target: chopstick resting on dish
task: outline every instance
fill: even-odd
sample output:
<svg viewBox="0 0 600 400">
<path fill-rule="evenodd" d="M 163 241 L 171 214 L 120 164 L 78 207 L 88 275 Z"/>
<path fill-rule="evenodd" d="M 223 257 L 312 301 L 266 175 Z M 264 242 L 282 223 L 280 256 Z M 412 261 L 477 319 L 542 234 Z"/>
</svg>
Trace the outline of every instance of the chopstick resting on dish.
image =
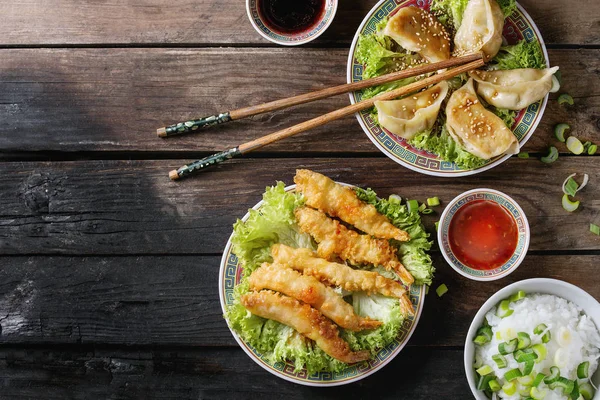
<svg viewBox="0 0 600 400">
<path fill-rule="evenodd" d="M 444 81 L 462 73 L 476 69 L 484 65 L 481 53 L 478 59 L 463 65 L 465 58 L 459 58 L 429 65 L 436 70 L 443 69 L 442 65 L 448 66 L 448 62 L 458 67 L 436 74 L 413 83 L 345 107 L 290 127 L 281 130 L 221 152 L 214 154 L 170 172 L 169 176 L 172 180 L 176 180 L 232 158 L 240 156 L 263 147 L 269 144 L 341 118 L 372 107 L 376 101 L 390 100 L 413 93 L 426 87 Z M 422 74 L 414 71 L 418 68 L 408 69 L 415 75 Z"/>
<path fill-rule="evenodd" d="M 252 106 L 186 121 L 157 129 L 157 135 L 164 138 L 172 136 L 196 132 L 199 129 L 245 118 L 252 116 L 318 100 L 336 95 L 354 91 L 428 73 L 481 59 L 481 54 L 474 53 L 464 56 L 446 60 L 438 63 L 426 64 L 412 68 L 387 74 L 369 79 L 328 88 L 313 92 Z"/>
</svg>

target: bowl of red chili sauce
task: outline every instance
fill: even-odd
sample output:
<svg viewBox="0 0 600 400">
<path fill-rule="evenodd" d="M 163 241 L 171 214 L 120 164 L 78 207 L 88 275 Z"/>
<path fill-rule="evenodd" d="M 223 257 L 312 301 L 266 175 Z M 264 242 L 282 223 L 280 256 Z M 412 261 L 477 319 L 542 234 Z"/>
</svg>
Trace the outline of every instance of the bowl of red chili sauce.
<svg viewBox="0 0 600 400">
<path fill-rule="evenodd" d="M 438 230 L 438 242 L 443 255 L 447 262 L 460 274 L 471 279 L 482 281 L 496 280 L 508 275 L 518 267 L 526 255 L 530 240 L 530 232 L 527 219 L 522 209 L 512 198 L 501 192 L 491 189 L 481 188 L 464 192 L 451 201 L 442 214 Z"/>
</svg>

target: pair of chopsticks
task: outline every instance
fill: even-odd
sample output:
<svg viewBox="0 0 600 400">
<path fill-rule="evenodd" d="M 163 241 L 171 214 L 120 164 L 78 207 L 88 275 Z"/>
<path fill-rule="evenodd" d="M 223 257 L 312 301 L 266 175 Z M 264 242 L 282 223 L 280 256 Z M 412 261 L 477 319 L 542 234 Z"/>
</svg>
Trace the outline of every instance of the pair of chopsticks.
<svg viewBox="0 0 600 400">
<path fill-rule="evenodd" d="M 462 73 L 484 66 L 484 61 L 481 53 L 464 56 L 453 58 L 436 63 L 428 64 L 362 81 L 337 86 L 301 95 L 257 105 L 198 119 L 180 123 L 158 129 L 157 133 L 159 137 L 167 137 L 194 132 L 199 129 L 259 114 L 309 102 L 406 78 L 413 77 L 449 68 L 451 69 L 436 74 L 413 83 L 377 96 L 334 111 L 242 144 L 238 146 L 209 156 L 169 172 L 169 177 L 173 180 L 177 180 L 232 158 L 240 156 L 282 139 L 292 136 L 310 129 L 372 107 L 376 101 L 390 100 L 413 93 L 426 87 L 451 78 Z"/>
</svg>

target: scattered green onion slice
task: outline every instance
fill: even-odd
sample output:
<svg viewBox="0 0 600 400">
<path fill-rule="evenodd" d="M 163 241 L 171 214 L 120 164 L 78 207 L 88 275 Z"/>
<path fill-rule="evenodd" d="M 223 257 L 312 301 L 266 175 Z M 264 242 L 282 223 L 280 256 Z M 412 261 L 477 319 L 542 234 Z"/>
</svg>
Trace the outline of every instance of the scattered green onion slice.
<svg viewBox="0 0 600 400">
<path fill-rule="evenodd" d="M 421 211 L 423 215 L 427 215 L 433 213 L 433 210 L 428 208 L 425 208 L 425 209 Z"/>
<path fill-rule="evenodd" d="M 544 383 L 549 384 L 556 382 L 560 376 L 560 371 L 558 367 L 554 366 L 550 367 L 550 375 L 545 377 L 544 379 Z"/>
<path fill-rule="evenodd" d="M 427 207 L 425 203 L 421 204 L 418 208 L 419 212 L 423 212 Z"/>
<path fill-rule="evenodd" d="M 408 210 L 410 213 L 417 212 L 419 208 L 419 205 L 417 200 L 408 200 L 407 202 Z"/>
<path fill-rule="evenodd" d="M 594 392 L 594 390 L 591 385 L 590 383 L 586 382 L 579 384 L 579 392 L 582 397 L 586 400 L 591 400 L 593 396 Z"/>
<path fill-rule="evenodd" d="M 588 147 L 587 151 L 588 155 L 593 155 L 597 152 L 598 146 L 596 144 L 592 144 Z"/>
<path fill-rule="evenodd" d="M 523 374 L 523 376 L 517 378 L 518 382 L 525 386 L 532 386 L 534 379 L 534 377 L 530 375 L 527 375 Z"/>
<path fill-rule="evenodd" d="M 590 223 L 590 231 L 595 234 L 598 235 L 600 235 L 600 226 L 596 225 L 597 224 Z"/>
<path fill-rule="evenodd" d="M 541 161 L 545 163 L 551 163 L 555 162 L 558 158 L 558 150 L 553 146 L 552 145 L 549 149 L 549 153 L 547 156 L 543 157 L 541 157 Z"/>
<path fill-rule="evenodd" d="M 510 300 L 504 300 L 502 301 L 501 301 L 496 312 L 496 315 L 502 318 L 504 318 L 510 316 L 513 312 L 513 311 L 510 307 Z"/>
<path fill-rule="evenodd" d="M 522 299 L 526 297 L 526 292 L 521 290 L 511 296 L 509 299 L 511 302 L 515 302 Z"/>
<path fill-rule="evenodd" d="M 577 368 L 577 376 L 579 379 L 583 379 L 588 378 L 589 370 L 589 362 L 587 361 L 580 363 Z"/>
<path fill-rule="evenodd" d="M 519 153 L 518 154 L 518 158 L 526 159 L 529 158 L 529 153 L 527 152 L 521 152 Z"/>
<path fill-rule="evenodd" d="M 552 389 L 554 385 L 554 388 L 558 387 L 562 388 L 565 394 L 569 394 L 573 391 L 574 387 L 574 381 L 568 379 L 563 377 L 559 377 L 557 380 L 550 385 L 551 389 Z"/>
<path fill-rule="evenodd" d="M 558 78 L 554 75 L 552 75 L 552 86 L 550 90 L 551 93 L 555 93 L 559 91 L 560 89 L 560 82 Z"/>
<path fill-rule="evenodd" d="M 574 212 L 579 207 L 580 201 L 576 201 L 574 202 L 569 199 L 569 195 L 568 194 L 564 194 L 562 198 L 562 205 L 564 209 L 568 212 Z"/>
<path fill-rule="evenodd" d="M 537 356 L 536 363 L 538 363 L 546 359 L 547 355 L 547 351 L 546 347 L 542 344 L 536 344 L 531 347 L 531 348 Z"/>
<path fill-rule="evenodd" d="M 492 356 L 492 358 L 495 362 L 497 364 L 498 368 L 504 368 L 507 366 L 507 362 L 505 357 L 500 354 L 496 354 Z"/>
<path fill-rule="evenodd" d="M 529 375 L 532 373 L 534 365 L 534 361 L 526 361 L 522 372 L 523 375 Z"/>
<path fill-rule="evenodd" d="M 574 136 L 570 136 L 566 141 L 566 145 L 569 151 L 570 151 L 574 154 L 579 155 L 584 152 L 583 151 L 584 149 L 583 145 L 579 139 Z"/>
<path fill-rule="evenodd" d="M 495 376 L 493 375 L 485 375 L 480 377 L 477 387 L 477 390 L 487 390 L 489 387 L 489 382 L 495 378 Z"/>
<path fill-rule="evenodd" d="M 551 337 L 550 331 L 549 331 L 547 326 L 544 324 L 539 324 L 534 330 L 534 334 L 539 335 L 543 333 L 544 333 L 541 339 L 543 343 L 547 343 L 550 341 Z"/>
<path fill-rule="evenodd" d="M 511 396 L 515 394 L 517 390 L 517 386 L 515 382 L 514 381 L 512 382 L 506 382 L 502 387 L 502 389 L 506 395 Z"/>
<path fill-rule="evenodd" d="M 492 390 L 494 392 L 500 391 L 501 387 L 496 379 L 493 379 L 489 381 L 488 385 L 491 391 Z"/>
<path fill-rule="evenodd" d="M 535 400 L 539 400 L 544 399 L 547 393 L 547 391 L 542 389 L 543 390 L 541 390 L 536 387 L 532 387 L 530 391 L 530 396 Z"/>
<path fill-rule="evenodd" d="M 402 200 L 401 197 L 395 194 L 393 194 L 389 196 L 388 201 L 391 203 L 396 204 L 400 204 Z"/>
<path fill-rule="evenodd" d="M 580 397 L 578 381 L 577 379 L 573 379 L 574 387 L 571 393 L 570 394 L 570 398 L 572 399 L 576 399 L 579 397 Z"/>
<path fill-rule="evenodd" d="M 489 326 L 485 326 L 480 328 L 477 332 L 477 336 L 475 337 L 474 342 L 477 344 L 482 345 L 491 341 L 492 337 L 492 331 L 490 327 Z"/>
<path fill-rule="evenodd" d="M 483 365 L 483 366 L 477 369 L 476 372 L 481 376 L 487 375 L 493 372 L 493 368 L 488 365 Z"/>
<path fill-rule="evenodd" d="M 561 94 L 558 98 L 558 102 L 560 105 L 565 104 L 574 105 L 574 100 L 569 94 L 563 93 L 565 94 Z"/>
<path fill-rule="evenodd" d="M 437 232 L 439 228 L 439 221 L 436 221 L 434 225 L 435 225 L 435 228 Z"/>
<path fill-rule="evenodd" d="M 482 366 L 483 365 L 483 361 L 481 356 L 478 354 L 476 354 L 473 366 L 476 369 Z"/>
<path fill-rule="evenodd" d="M 425 285 L 425 294 L 428 295 L 430 286 L 429 285 Z"/>
<path fill-rule="evenodd" d="M 521 372 L 519 368 L 515 368 L 506 372 L 504 375 L 505 380 L 510 381 L 512 381 L 521 376 L 522 376 Z"/>
<path fill-rule="evenodd" d="M 500 354 L 505 355 L 515 352 L 518 342 L 519 341 L 515 338 L 507 342 L 503 342 L 498 344 L 498 350 Z"/>
<path fill-rule="evenodd" d="M 438 197 L 427 198 L 427 205 L 430 207 L 434 207 L 440 205 L 440 201 Z"/>
<path fill-rule="evenodd" d="M 441 284 L 436 288 L 436 292 L 438 296 L 439 297 L 443 296 L 448 290 L 447 286 L 445 284 Z"/>
<path fill-rule="evenodd" d="M 539 386 L 540 383 L 544 380 L 545 376 L 543 373 L 538 373 L 535 377 L 533 381 L 532 386 L 535 387 Z"/>
<path fill-rule="evenodd" d="M 518 332 L 517 334 L 518 340 L 518 344 L 517 349 L 520 350 L 524 349 L 530 346 L 531 344 L 531 339 L 529 335 L 525 332 Z M 516 360 L 520 362 L 522 361 L 518 360 Z"/>
<path fill-rule="evenodd" d="M 565 123 L 558 123 L 554 128 L 554 132 L 556 137 L 559 141 L 564 143 L 565 139 L 564 135 L 567 130 L 570 130 L 570 125 L 569 125 Z"/>
<path fill-rule="evenodd" d="M 568 194 L 571 196 L 575 196 L 575 192 L 576 193 L 584 188 L 587 184 L 589 180 L 588 174 L 583 174 L 583 180 L 580 186 L 573 178 L 578 174 L 574 173 L 567 177 L 563 183 L 562 187 L 563 193 Z"/>
</svg>

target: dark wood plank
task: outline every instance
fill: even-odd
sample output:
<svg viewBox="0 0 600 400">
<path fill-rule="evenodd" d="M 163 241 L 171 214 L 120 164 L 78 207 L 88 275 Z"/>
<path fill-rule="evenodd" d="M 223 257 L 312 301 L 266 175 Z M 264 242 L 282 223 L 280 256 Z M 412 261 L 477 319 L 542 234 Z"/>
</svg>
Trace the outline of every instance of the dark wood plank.
<svg viewBox="0 0 600 400">
<path fill-rule="evenodd" d="M 61 350 L 54 348 L 26 349 L 8 347 L 0 349 L 0 382 L 3 399 L 39 398 L 42 392 L 45 399 L 81 399 L 100 398 L 123 399 L 253 399 L 259 396 L 264 399 L 348 399 L 394 399 L 398 398 L 431 399 L 444 392 L 444 399 L 465 399 L 471 395 L 464 374 L 461 349 L 406 348 L 386 366 L 376 373 L 358 382 L 333 389 L 302 386 L 285 381 L 270 374 L 257 365 L 241 349 L 210 349 L 136 350 L 124 351 L 108 349 Z"/>
<path fill-rule="evenodd" d="M 17 5 L 5 0 L 0 3 L 0 12 L 5 23 L 0 27 L 0 45 L 55 44 L 226 44 L 246 43 L 270 44 L 253 29 L 247 17 L 244 1 L 226 3 L 209 0 L 192 1 L 176 0 L 168 2 L 132 0 L 112 3 L 87 0 L 79 2 L 54 0 L 48 1 L 33 1 Z M 557 0 L 538 2 L 531 0 L 520 1 L 538 25 L 547 43 L 600 44 L 600 26 L 596 17 L 600 12 L 600 6 L 593 0 L 585 0 L 577 3 L 577 7 L 569 7 Z M 335 20 L 327 32 L 312 44 L 319 45 L 330 43 L 348 45 L 361 21 L 377 0 L 351 0 L 340 4 Z"/>
<path fill-rule="evenodd" d="M 0 344 L 90 344 L 174 346 L 237 346 L 222 316 L 218 291 L 219 256 L 206 257 L 192 256 L 144 257 L 2 257 L 0 273 Z M 600 255 L 529 255 L 518 269 L 507 278 L 483 285 L 460 276 L 446 264 L 440 254 L 436 253 L 433 258 L 437 271 L 433 287 L 426 299 L 424 312 L 415 333 L 409 342 L 408 346 L 461 346 L 473 317 L 481 305 L 496 291 L 512 282 L 535 277 L 547 277 L 560 279 L 576 284 L 596 298 L 600 298 L 600 278 L 596 272 L 600 259 Z M 449 292 L 440 299 L 433 290 L 442 283 L 448 286 Z"/>
<path fill-rule="evenodd" d="M 348 105 L 348 98 L 344 95 L 211 128 L 199 134 L 163 140 L 155 136 L 156 129 L 167 124 L 320 89 L 345 82 L 347 49 L 239 49 L 34 49 L 2 50 L 0 61 L 0 151 L 6 157 L 18 152 L 49 151 L 71 152 L 80 151 L 220 151 Z M 564 82 L 563 89 L 575 98 L 576 105 L 567 109 L 551 99 L 540 127 L 526 146 L 525 151 L 545 151 L 550 143 L 555 143 L 552 128 L 557 122 L 569 122 L 579 137 L 600 143 L 600 76 L 596 73 L 600 68 L 600 50 L 551 50 L 550 55 L 553 64 L 560 65 Z M 378 150 L 365 135 L 354 117 L 348 117 L 264 148 L 262 152 L 296 154 L 301 151 L 316 153 L 345 153 L 354 152 L 378 154 Z"/>
<path fill-rule="evenodd" d="M 523 208 L 528 217 L 532 232 L 531 250 L 555 250 L 600 249 L 598 238 L 589 232 L 589 222 L 598 222 L 600 206 L 597 183 L 600 179 L 600 166 L 594 157 L 560 157 L 556 164 L 546 165 L 535 159 L 522 160 L 515 157 L 491 170 L 474 176 L 458 179 L 428 177 L 406 169 L 385 158 L 248 159 L 232 161 L 184 181 L 172 183 L 167 176 L 168 171 L 181 165 L 186 160 L 144 161 L 105 161 L 0 163 L 0 253 L 5 254 L 215 254 L 221 252 L 231 232 L 231 225 L 260 200 L 265 187 L 280 180 L 291 185 L 296 168 L 305 167 L 324 173 L 337 180 L 375 189 L 382 196 L 396 193 L 406 197 L 424 200 L 434 194 L 447 202 L 462 192 L 477 187 L 493 187 L 514 197 Z M 577 196 L 582 202 L 581 209 L 570 215 L 561 206 L 561 183 L 571 172 L 587 172 L 592 182 Z"/>
</svg>

